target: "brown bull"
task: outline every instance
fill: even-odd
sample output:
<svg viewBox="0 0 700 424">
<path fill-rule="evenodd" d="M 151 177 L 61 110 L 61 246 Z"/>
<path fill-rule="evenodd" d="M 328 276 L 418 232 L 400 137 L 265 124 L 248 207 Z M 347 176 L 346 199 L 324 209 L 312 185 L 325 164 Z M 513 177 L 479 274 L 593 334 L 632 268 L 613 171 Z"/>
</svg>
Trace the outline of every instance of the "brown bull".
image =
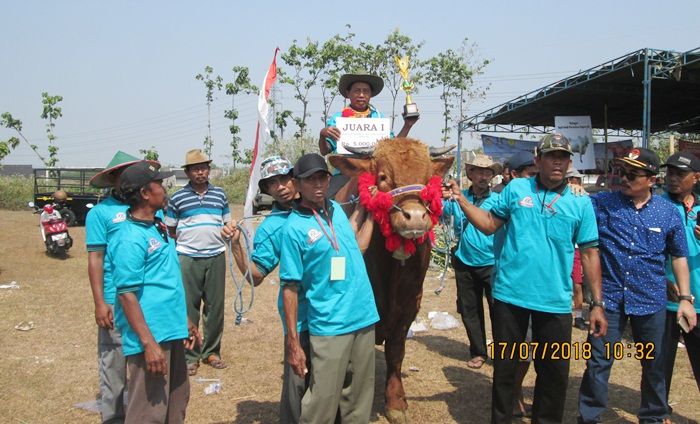
<svg viewBox="0 0 700 424">
<path fill-rule="evenodd" d="M 422 297 L 423 282 L 430 261 L 431 243 L 427 233 L 432 229 L 436 213 L 426 206 L 426 196 L 420 187 L 427 185 L 433 176 L 444 176 L 452 164 L 454 157 L 431 158 L 428 147 L 417 140 L 399 138 L 379 141 L 370 157 L 330 156 L 329 161 L 346 176 L 359 177 L 361 190 L 370 190 L 374 187 L 362 187 L 363 177 L 372 176 L 379 193 L 389 200 L 391 205 L 383 232 L 381 222 L 376 222 L 373 235 L 364 257 L 380 316 L 380 321 L 376 327 L 376 344 L 385 344 L 385 355 L 387 370 L 385 398 L 386 415 L 390 422 L 405 422 L 407 405 L 406 397 L 401 379 L 401 371 L 408 329 L 418 313 Z M 392 235 L 386 237 L 386 231 L 392 231 Z M 397 250 L 396 243 L 401 245 Z"/>
</svg>

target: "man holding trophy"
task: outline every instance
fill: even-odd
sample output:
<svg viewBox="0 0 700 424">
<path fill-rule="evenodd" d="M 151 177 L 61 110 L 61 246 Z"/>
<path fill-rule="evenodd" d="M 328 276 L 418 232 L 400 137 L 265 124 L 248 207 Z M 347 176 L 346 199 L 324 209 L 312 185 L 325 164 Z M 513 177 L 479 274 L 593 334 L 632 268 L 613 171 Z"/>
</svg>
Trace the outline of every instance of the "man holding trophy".
<svg viewBox="0 0 700 424">
<path fill-rule="evenodd" d="M 380 93 L 384 86 L 384 82 L 380 76 L 369 74 L 345 74 L 339 80 L 339 91 L 342 96 L 349 100 L 349 105 L 339 112 L 330 117 L 327 122 L 327 126 L 321 129 L 319 140 L 319 150 L 322 155 L 337 152 L 337 143 L 341 136 L 341 131 L 336 125 L 336 119 L 341 118 L 383 118 L 382 114 L 370 103 L 370 99 Z M 404 124 L 397 137 L 406 137 L 419 116 L 416 105 L 411 102 L 410 93 L 414 86 L 408 79 L 408 57 L 402 59 L 396 58 L 396 62 L 400 69 L 400 73 L 403 78 L 402 89 L 407 93 L 407 103 L 404 108 Z"/>
</svg>

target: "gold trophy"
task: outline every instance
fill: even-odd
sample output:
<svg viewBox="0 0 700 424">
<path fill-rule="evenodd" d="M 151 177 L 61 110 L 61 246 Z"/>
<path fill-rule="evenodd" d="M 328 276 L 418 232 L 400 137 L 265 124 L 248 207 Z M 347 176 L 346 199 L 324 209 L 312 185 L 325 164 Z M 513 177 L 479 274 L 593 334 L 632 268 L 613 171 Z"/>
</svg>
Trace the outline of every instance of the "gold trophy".
<svg viewBox="0 0 700 424">
<path fill-rule="evenodd" d="M 395 57 L 395 62 L 399 70 L 399 72 L 403 80 L 401 87 L 406 94 L 406 103 L 404 106 L 404 110 L 403 115 L 404 119 L 409 118 L 414 118 L 420 115 L 416 104 L 412 102 L 411 93 L 414 88 L 414 84 L 410 81 L 409 72 L 409 57 L 405 56 L 403 58 Z"/>
</svg>

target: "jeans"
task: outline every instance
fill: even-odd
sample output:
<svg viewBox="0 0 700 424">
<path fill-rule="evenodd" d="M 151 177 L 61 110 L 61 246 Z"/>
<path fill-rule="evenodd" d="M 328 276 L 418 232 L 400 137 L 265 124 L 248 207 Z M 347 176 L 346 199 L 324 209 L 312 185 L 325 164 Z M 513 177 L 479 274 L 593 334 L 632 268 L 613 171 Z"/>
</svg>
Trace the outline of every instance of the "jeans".
<svg viewBox="0 0 700 424">
<path fill-rule="evenodd" d="M 611 369 L 614 361 L 613 354 L 615 344 L 620 342 L 628 320 L 630 321 L 634 342 L 652 343 L 654 347 L 654 359 L 640 359 L 642 369 L 641 392 L 641 400 L 638 416 L 640 423 L 661 423 L 667 415 L 666 400 L 666 386 L 664 372 L 664 352 L 663 339 L 665 327 L 666 311 L 663 309 L 656 313 L 640 316 L 628 315 L 620 311 L 606 310 L 608 325 L 606 336 L 597 338 L 589 335 L 587 341 L 591 344 L 592 352 L 583 376 L 579 393 L 579 423 L 599 423 L 600 415 L 606 410 L 608 399 L 608 383 Z M 627 342 L 622 342 L 624 360 L 634 360 L 635 347 L 633 343 L 629 348 Z M 632 358 L 628 357 L 628 353 L 632 354 Z"/>
<path fill-rule="evenodd" d="M 513 388 L 515 384 L 516 371 L 520 363 L 518 358 L 512 358 L 500 354 L 499 343 L 505 343 L 507 352 L 515 343 L 524 343 L 530 317 L 532 321 L 533 342 L 560 346 L 571 342 L 572 322 L 572 313 L 560 314 L 547 313 L 523 308 L 496 300 L 494 300 L 492 325 L 494 338 L 493 360 L 494 368 L 492 391 L 492 423 L 510 423 L 512 419 L 513 405 Z M 563 418 L 569 372 L 569 360 L 553 359 L 548 355 L 536 354 L 534 360 L 537 376 L 535 385 L 532 415 L 533 423 L 561 423 Z"/>
</svg>

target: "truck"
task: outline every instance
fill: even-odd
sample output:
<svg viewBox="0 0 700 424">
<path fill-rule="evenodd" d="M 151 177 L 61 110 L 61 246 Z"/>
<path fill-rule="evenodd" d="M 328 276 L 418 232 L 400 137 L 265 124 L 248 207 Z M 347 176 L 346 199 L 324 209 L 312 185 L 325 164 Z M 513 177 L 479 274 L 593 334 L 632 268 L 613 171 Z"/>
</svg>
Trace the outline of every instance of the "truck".
<svg viewBox="0 0 700 424">
<path fill-rule="evenodd" d="M 96 174 L 103 170 L 103 168 L 37 168 L 33 170 L 34 184 L 34 204 L 36 208 L 41 208 L 47 204 L 58 203 L 59 211 L 69 225 L 84 224 L 89 209 L 88 204 L 95 205 L 110 194 L 103 189 L 98 189 L 90 186 L 89 181 Z M 54 193 L 61 190 L 67 194 L 67 198 L 58 202 L 54 198 Z"/>
</svg>

